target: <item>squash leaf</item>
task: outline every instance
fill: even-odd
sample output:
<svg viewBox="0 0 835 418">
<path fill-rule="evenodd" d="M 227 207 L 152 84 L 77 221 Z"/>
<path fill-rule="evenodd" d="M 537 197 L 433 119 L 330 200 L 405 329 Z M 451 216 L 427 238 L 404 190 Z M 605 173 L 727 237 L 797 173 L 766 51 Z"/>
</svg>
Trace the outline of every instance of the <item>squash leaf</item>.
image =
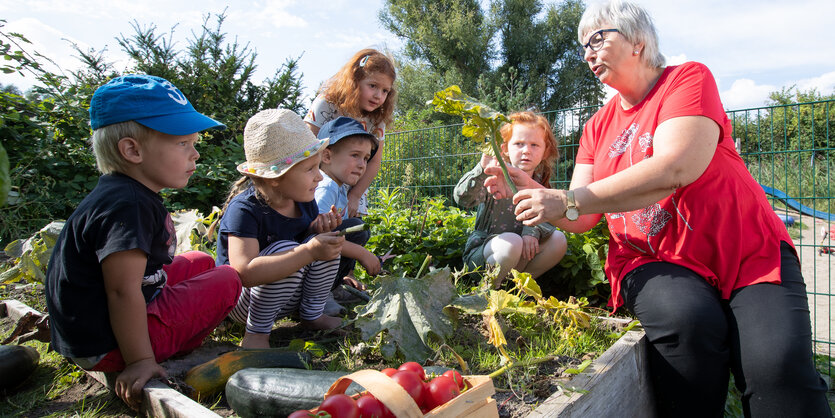
<svg viewBox="0 0 835 418">
<path fill-rule="evenodd" d="M 13 267 L 0 274 L 0 283 L 9 283 L 22 281 L 31 283 L 38 282 L 43 283 L 47 266 L 56 242 L 65 222 L 61 221 L 55 221 L 50 223 L 30 237 L 24 240 L 18 239 L 9 243 L 4 249 L 7 255 L 14 260 Z"/>
<path fill-rule="evenodd" d="M 399 350 L 407 361 L 423 362 L 433 354 L 426 344 L 431 336 L 444 339 L 452 334 L 453 328 L 451 320 L 442 313 L 443 308 L 451 302 L 457 293 L 451 281 L 451 274 L 448 268 L 431 271 L 420 279 L 391 276 L 380 276 L 377 280 L 380 287 L 374 292 L 370 301 L 358 312 L 355 324 L 361 331 L 362 338 L 367 341 L 384 331 L 391 340 L 383 342 L 387 347 L 383 354 L 391 357 Z"/>
</svg>

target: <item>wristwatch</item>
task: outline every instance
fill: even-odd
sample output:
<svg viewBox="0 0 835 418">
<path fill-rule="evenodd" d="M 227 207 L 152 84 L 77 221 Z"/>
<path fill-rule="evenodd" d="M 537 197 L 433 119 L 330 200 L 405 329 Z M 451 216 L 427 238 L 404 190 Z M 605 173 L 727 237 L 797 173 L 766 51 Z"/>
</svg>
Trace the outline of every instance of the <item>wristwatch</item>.
<svg viewBox="0 0 835 418">
<path fill-rule="evenodd" d="M 571 189 L 566 192 L 566 205 L 565 216 L 568 220 L 573 221 L 577 220 L 579 216 L 579 212 L 576 206 L 574 195 L 574 193 Z"/>
</svg>

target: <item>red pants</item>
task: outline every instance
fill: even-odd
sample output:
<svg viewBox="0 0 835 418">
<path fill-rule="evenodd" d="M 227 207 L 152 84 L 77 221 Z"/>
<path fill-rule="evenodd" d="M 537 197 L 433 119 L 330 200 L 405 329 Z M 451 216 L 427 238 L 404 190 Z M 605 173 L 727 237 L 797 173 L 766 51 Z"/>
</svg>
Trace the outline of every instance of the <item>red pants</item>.
<svg viewBox="0 0 835 418">
<path fill-rule="evenodd" d="M 164 266 L 167 277 L 166 285 L 153 301 L 147 305 L 148 332 L 155 357 L 158 363 L 175 355 L 188 353 L 201 345 L 203 340 L 228 314 L 236 304 L 241 292 L 241 283 L 237 272 L 228 265 L 216 267 L 213 259 L 207 254 L 197 251 L 191 251 L 175 257 L 170 265 Z M 126 367 L 119 348 L 108 353 L 92 370 L 107 372 L 121 371 Z"/>
</svg>

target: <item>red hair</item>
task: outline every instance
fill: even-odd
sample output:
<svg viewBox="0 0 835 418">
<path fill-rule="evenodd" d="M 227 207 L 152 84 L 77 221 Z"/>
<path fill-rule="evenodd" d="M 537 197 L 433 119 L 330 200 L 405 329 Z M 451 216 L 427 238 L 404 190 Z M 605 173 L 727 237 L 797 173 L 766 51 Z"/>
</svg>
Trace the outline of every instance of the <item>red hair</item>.
<svg viewBox="0 0 835 418">
<path fill-rule="evenodd" d="M 358 119 L 366 117 L 378 125 L 382 122 L 389 126 L 392 121 L 392 116 L 396 102 L 397 94 L 394 84 L 396 73 L 393 61 L 386 55 L 374 49 L 367 48 L 359 51 L 332 77 L 328 80 L 323 88 L 323 92 L 326 100 L 335 105 L 341 114 Z M 383 105 L 371 112 L 367 112 L 361 109 L 359 104 L 360 96 L 359 83 L 372 74 L 383 74 L 389 76 L 392 81 L 392 86 Z"/>
<path fill-rule="evenodd" d="M 550 188 L 549 182 L 554 168 L 555 163 L 559 156 L 556 139 L 549 123 L 544 116 L 528 111 L 523 111 L 510 114 L 509 118 L 512 122 L 502 126 L 500 130 L 501 135 L 504 141 L 502 145 L 503 153 L 507 154 L 507 144 L 512 136 L 513 132 L 513 126 L 520 124 L 524 124 L 533 127 L 539 127 L 543 132 L 545 149 L 541 161 L 534 171 L 534 178 L 539 177 L 539 182 L 544 186 Z"/>
</svg>

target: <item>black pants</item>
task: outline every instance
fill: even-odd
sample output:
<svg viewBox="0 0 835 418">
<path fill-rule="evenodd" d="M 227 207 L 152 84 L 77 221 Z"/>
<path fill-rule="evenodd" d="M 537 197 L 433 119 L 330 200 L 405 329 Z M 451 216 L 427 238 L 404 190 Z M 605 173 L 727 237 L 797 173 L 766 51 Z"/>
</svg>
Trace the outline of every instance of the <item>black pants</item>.
<svg viewBox="0 0 835 418">
<path fill-rule="evenodd" d="M 343 278 L 355 268 L 356 260 L 351 258 L 341 257 L 338 271 L 332 289 L 334 289 L 343 283 Z M 370 238 L 370 231 L 366 230 L 362 230 L 362 231 L 351 233 L 345 235 L 346 241 L 362 246 L 366 244 Z M 355 218 L 357 217 L 345 219 L 335 230 L 339 231 L 351 227 L 364 224 L 361 218 Z"/>
<path fill-rule="evenodd" d="M 752 285 L 734 291 L 729 300 L 721 300 L 718 291 L 693 271 L 673 264 L 661 262 L 647 264 L 632 271 L 624 278 L 622 294 L 626 308 L 638 317 L 646 332 L 649 343 L 649 367 L 659 415 L 666 417 L 722 417 L 728 388 L 729 372 L 733 372 L 736 384 L 742 394 L 743 410 L 746 416 L 763 417 L 832 417 L 826 397 L 827 386 L 815 369 L 811 341 L 810 318 L 804 282 L 797 257 L 788 244 L 781 243 L 782 284 L 778 285 L 768 283 Z"/>
</svg>

